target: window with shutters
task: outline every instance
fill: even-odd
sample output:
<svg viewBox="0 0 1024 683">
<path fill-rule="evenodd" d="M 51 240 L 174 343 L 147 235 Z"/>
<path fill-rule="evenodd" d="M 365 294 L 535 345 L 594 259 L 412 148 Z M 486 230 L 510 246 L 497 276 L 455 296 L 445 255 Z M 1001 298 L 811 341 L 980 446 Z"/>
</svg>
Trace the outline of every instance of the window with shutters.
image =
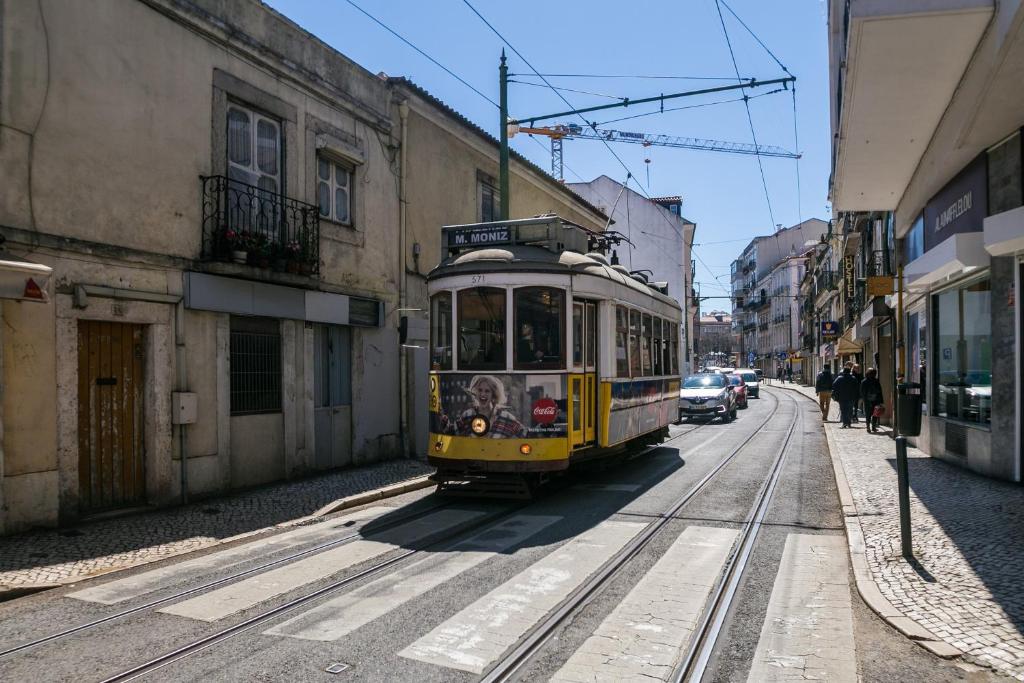
<svg viewBox="0 0 1024 683">
<path fill-rule="evenodd" d="M 351 168 L 318 154 L 317 161 L 317 188 L 319 212 L 322 217 L 345 225 L 352 225 L 351 209 L 352 205 L 352 184 L 353 174 Z"/>
</svg>

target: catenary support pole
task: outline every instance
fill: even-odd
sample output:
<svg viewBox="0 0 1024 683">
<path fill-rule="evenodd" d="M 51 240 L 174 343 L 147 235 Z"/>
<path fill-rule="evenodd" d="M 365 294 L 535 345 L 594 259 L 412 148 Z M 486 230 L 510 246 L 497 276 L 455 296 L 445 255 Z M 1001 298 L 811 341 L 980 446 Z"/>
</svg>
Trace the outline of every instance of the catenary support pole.
<svg viewBox="0 0 1024 683">
<path fill-rule="evenodd" d="M 509 187 L 509 159 L 507 86 L 508 82 L 508 72 L 504 50 L 502 50 L 499 70 L 500 92 L 499 108 L 500 114 L 500 148 L 499 171 L 499 199 L 500 211 L 499 220 L 509 220 L 509 208 L 510 204 Z"/>
</svg>

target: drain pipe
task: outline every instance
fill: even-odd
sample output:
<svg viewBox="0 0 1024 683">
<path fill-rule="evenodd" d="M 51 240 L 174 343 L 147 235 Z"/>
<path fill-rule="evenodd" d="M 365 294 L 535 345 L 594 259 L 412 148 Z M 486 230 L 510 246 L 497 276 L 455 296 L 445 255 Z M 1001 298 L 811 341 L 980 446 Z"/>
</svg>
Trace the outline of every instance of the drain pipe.
<svg viewBox="0 0 1024 683">
<path fill-rule="evenodd" d="M 407 241 L 407 167 L 408 121 L 409 105 L 404 99 L 398 105 L 401 124 L 400 171 L 399 180 L 399 250 L 400 254 L 399 265 L 399 325 L 407 307 L 407 259 L 406 255 Z M 403 457 L 410 457 L 409 420 L 408 400 L 409 396 L 409 375 L 408 350 L 400 338 L 399 349 L 400 373 L 400 440 Z"/>
<path fill-rule="evenodd" d="M 176 384 L 180 393 L 188 391 L 187 368 L 187 358 L 185 340 L 185 306 L 183 298 L 178 301 L 175 307 L 175 361 L 177 377 Z M 178 424 L 180 469 L 181 504 L 185 505 L 188 501 L 188 484 L 187 461 L 188 452 L 186 428 L 186 424 Z"/>
</svg>

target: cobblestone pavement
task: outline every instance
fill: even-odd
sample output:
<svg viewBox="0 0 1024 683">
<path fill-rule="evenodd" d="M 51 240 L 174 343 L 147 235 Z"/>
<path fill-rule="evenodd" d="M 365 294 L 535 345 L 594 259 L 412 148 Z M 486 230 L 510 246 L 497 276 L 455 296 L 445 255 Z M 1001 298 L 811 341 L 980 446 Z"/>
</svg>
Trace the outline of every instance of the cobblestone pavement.
<svg viewBox="0 0 1024 683">
<path fill-rule="evenodd" d="M 887 429 L 880 435 L 866 433 L 863 420 L 851 430 L 840 430 L 837 406 L 833 404 L 831 419 L 825 426 L 845 470 L 863 531 L 870 570 L 883 596 L 895 607 L 946 642 L 963 651 L 968 659 L 1024 681 L 1024 585 L 1024 489 L 1016 485 L 986 478 L 931 457 L 914 448 L 907 448 L 914 554 L 920 565 L 916 568 L 901 557 L 894 442 Z M 811 388 L 785 385 L 813 398 Z"/>
<path fill-rule="evenodd" d="M 74 528 L 30 532 L 0 538 L 0 589 L 68 583 L 101 573 L 146 563 L 213 545 L 220 540 L 309 515 L 336 499 L 378 488 L 434 471 L 423 462 L 407 460 L 393 460 L 367 466 L 343 470 L 316 477 L 278 484 L 185 506 L 86 523 Z"/>
</svg>

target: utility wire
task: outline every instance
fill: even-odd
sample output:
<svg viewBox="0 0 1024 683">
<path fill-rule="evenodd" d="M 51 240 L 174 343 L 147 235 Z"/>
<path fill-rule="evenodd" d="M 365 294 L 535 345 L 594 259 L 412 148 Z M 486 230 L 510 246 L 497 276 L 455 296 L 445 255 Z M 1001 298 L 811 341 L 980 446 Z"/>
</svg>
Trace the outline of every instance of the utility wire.
<svg viewBox="0 0 1024 683">
<path fill-rule="evenodd" d="M 495 107 L 499 109 L 499 105 L 489 97 L 418 47 L 403 36 L 366 11 L 352 0 L 345 0 L 350 5 L 411 48 L 424 57 Z"/>
<path fill-rule="evenodd" d="M 692 105 L 688 105 L 661 110 L 657 110 L 618 118 L 592 124 L 594 126 L 603 126 L 612 123 L 665 113 L 705 107 L 738 102 L 743 102 L 745 98 L 741 97 Z M 779 88 L 777 89 L 746 97 L 746 99 L 754 99 L 783 92 L 786 88 Z"/>
<path fill-rule="evenodd" d="M 621 101 L 624 101 L 628 98 L 601 93 L 562 87 L 555 87 L 554 89 L 558 91 L 575 93 L 589 95 Z M 509 83 L 514 83 L 536 87 L 544 88 L 549 87 L 541 83 L 534 83 L 526 81 L 511 80 L 510 78 Z"/>
<path fill-rule="evenodd" d="M 742 82 L 734 52 L 721 10 L 720 0 L 714 0 L 720 21 L 736 76 L 738 82 Z M 759 168 L 771 222 L 772 229 L 775 230 L 776 225 L 767 186 L 761 155 L 755 152 Z M 758 143 L 756 134 L 749 105 L 749 98 L 747 98 L 745 89 L 742 89 L 745 108 L 753 142 L 756 148 Z"/>
<path fill-rule="evenodd" d="M 736 13 L 724 0 L 720 0 L 721 4 L 725 6 L 726 8 L 740 24 L 768 54 L 778 65 L 785 73 L 791 75 L 789 71 L 785 66 L 767 46 L 757 35 Z"/>
<path fill-rule="evenodd" d="M 463 0 L 464 4 L 507 46 L 564 102 L 571 110 L 575 111 L 575 107 L 528 61 L 476 8 L 472 4 L 469 0 Z M 603 144 L 628 174 L 633 175 L 631 170 L 606 140 L 602 140 Z M 577 115 L 584 123 L 589 124 L 582 114 L 577 113 Z"/>
<path fill-rule="evenodd" d="M 733 76 L 725 77 L 695 76 L 648 75 L 639 75 L 617 74 L 610 75 L 592 74 L 536 74 L 536 76 L 542 77 L 591 78 L 614 79 L 650 79 L 673 80 L 704 80 L 719 81 L 732 80 Z M 509 74 L 517 76 L 532 76 L 532 74 Z"/>
</svg>

